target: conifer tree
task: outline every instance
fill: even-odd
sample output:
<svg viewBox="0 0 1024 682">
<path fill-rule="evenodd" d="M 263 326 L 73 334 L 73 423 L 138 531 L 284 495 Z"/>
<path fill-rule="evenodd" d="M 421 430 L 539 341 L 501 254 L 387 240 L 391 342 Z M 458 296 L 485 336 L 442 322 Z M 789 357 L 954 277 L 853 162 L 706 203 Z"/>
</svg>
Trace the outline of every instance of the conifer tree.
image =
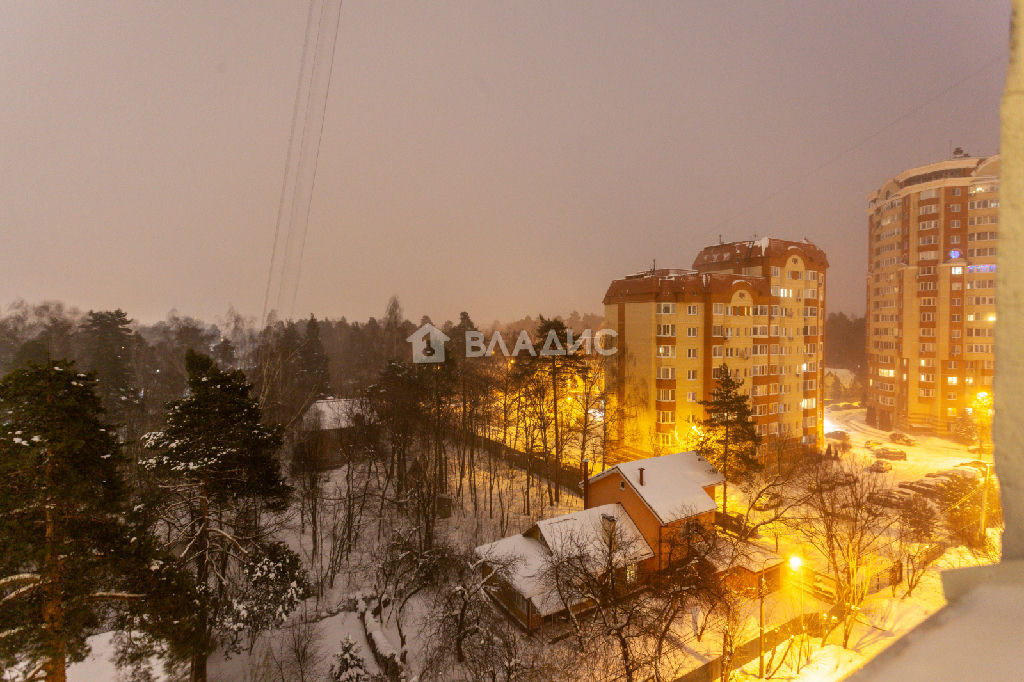
<svg viewBox="0 0 1024 682">
<path fill-rule="evenodd" d="M 760 439 L 756 431 L 748 395 L 740 392 L 742 381 L 733 378 L 727 364 L 723 363 L 717 370 L 716 382 L 710 399 L 698 401 L 705 409 L 705 418 L 699 423 L 702 430 L 700 452 L 723 474 L 723 514 L 727 514 L 727 491 L 730 478 L 737 479 L 759 466 L 756 455 Z"/>
<path fill-rule="evenodd" d="M 330 391 L 328 361 L 320 335 L 320 324 L 312 314 L 307 322 L 303 342 L 299 349 L 297 367 L 298 381 L 306 402 L 318 399 L 327 395 Z"/>
<path fill-rule="evenodd" d="M 273 539 L 263 514 L 284 511 L 290 492 L 282 477 L 274 455 L 281 443 L 279 429 L 260 424 L 260 410 L 250 395 L 251 388 L 241 371 L 224 372 L 207 356 L 189 350 L 185 357 L 189 388 L 186 397 L 170 404 L 165 430 L 146 435 L 146 446 L 153 454 L 141 463 L 154 474 L 156 497 L 181 567 L 191 575 L 198 586 L 191 620 L 183 624 L 189 644 L 191 680 L 206 680 L 206 658 L 219 646 L 236 651 L 243 639 L 280 624 L 309 591 L 296 554 Z"/>
<path fill-rule="evenodd" d="M 83 363 L 85 368 L 96 373 L 97 389 L 103 405 L 111 419 L 120 424 L 124 422 L 129 409 L 136 402 L 132 387 L 131 347 L 132 333 L 130 326 L 131 321 L 122 309 L 111 311 L 90 311 L 82 324 L 81 331 L 84 338 Z"/>
<path fill-rule="evenodd" d="M 24 679 L 66 680 L 66 664 L 81 660 L 90 652 L 85 638 L 106 621 L 112 607 L 127 601 L 140 602 L 161 578 L 160 560 L 140 527 L 121 477 L 122 456 L 112 428 L 104 424 L 94 376 L 78 373 L 72 363 L 62 361 L 16 370 L 0 380 L 0 660 L 7 668 L 16 660 L 27 666 Z"/>
</svg>

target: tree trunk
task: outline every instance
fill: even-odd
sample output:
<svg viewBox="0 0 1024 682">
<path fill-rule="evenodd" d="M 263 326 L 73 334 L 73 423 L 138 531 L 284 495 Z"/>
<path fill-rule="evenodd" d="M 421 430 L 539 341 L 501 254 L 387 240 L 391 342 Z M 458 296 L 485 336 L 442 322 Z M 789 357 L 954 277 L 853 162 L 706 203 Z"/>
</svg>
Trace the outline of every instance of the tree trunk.
<svg viewBox="0 0 1024 682">
<path fill-rule="evenodd" d="M 42 609 L 44 626 L 49 647 L 49 658 L 44 666 L 46 682 L 66 682 L 66 634 L 64 630 L 64 617 L 62 601 L 61 564 L 58 547 L 59 542 L 54 504 L 48 500 L 45 513 L 45 569 L 44 573 L 45 585 Z M 48 451 L 46 463 L 46 481 L 51 483 L 52 469 L 52 457 Z"/>
<path fill-rule="evenodd" d="M 209 624 L 206 604 L 202 604 L 199 609 L 196 631 L 198 640 L 192 643 L 193 648 L 191 660 L 190 682 L 207 682 L 207 660 L 209 649 Z M 209 576 L 209 568 L 208 563 L 210 559 L 209 536 L 209 512 L 205 486 L 200 489 L 200 507 L 199 512 L 201 520 L 197 540 L 197 585 L 206 587 Z"/>
</svg>

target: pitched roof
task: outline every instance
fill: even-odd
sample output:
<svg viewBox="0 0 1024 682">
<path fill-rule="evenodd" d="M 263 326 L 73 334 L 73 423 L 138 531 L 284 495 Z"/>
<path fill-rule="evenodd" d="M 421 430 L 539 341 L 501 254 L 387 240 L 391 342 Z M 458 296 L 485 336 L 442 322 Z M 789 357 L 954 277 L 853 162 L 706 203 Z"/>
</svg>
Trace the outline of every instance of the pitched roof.
<svg viewBox="0 0 1024 682">
<path fill-rule="evenodd" d="M 725 478 L 705 459 L 693 451 L 671 454 L 619 463 L 592 477 L 591 482 L 601 479 L 615 471 L 623 477 L 663 525 L 701 513 L 714 510 L 716 506 L 715 500 L 704 491 L 704 487 L 721 484 Z M 644 482 L 641 486 L 639 471 L 644 468 Z"/>
<path fill-rule="evenodd" d="M 540 615 L 544 616 L 559 612 L 566 607 L 557 593 L 548 583 L 544 575 L 552 556 L 582 549 L 592 552 L 596 567 L 603 563 L 607 539 L 603 517 L 614 519 L 619 550 L 613 554 L 613 562 L 617 568 L 654 557 L 653 551 L 621 505 L 613 503 L 539 521 L 524 533 L 508 537 L 478 547 L 474 550 L 479 557 L 497 563 L 511 563 L 508 578 L 514 589 L 532 602 Z"/>
</svg>

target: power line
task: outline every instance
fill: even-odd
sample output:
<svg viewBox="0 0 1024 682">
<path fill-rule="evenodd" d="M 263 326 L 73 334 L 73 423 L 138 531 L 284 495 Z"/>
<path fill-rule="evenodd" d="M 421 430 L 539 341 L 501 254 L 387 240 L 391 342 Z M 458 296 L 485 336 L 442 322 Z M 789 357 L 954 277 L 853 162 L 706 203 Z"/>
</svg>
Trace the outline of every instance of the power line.
<svg viewBox="0 0 1024 682">
<path fill-rule="evenodd" d="M 860 139 L 827 159 L 797 179 L 802 180 L 814 175 L 821 170 L 885 132 L 896 125 L 913 116 L 935 101 L 1000 61 L 1004 61 L 1006 57 L 1004 53 L 998 53 L 974 70 L 941 90 L 927 97 L 918 105 L 893 119 L 870 134 Z M 771 201 L 784 192 L 791 189 L 794 183 L 790 181 L 785 185 L 779 187 L 757 202 L 725 219 L 711 228 L 713 232 Z"/>
<path fill-rule="evenodd" d="M 319 157 L 327 107 L 333 74 L 334 60 L 338 35 L 340 28 L 340 22 L 343 0 L 339 0 L 334 36 L 330 46 L 328 73 L 326 86 L 320 116 L 320 123 L 314 157 L 310 192 L 308 197 L 299 250 L 294 289 L 291 305 L 291 316 L 294 316 L 295 307 L 301 275 L 301 271 L 313 195 L 315 190 Z"/>
<path fill-rule="evenodd" d="M 302 87 L 308 58 L 310 38 L 312 31 L 315 0 L 310 0 L 306 24 L 306 28 L 300 62 L 299 76 L 295 94 L 282 183 L 275 223 L 274 236 L 261 317 L 261 328 L 266 325 L 268 310 L 269 298 L 277 254 L 277 250 L 292 160 L 295 136 L 301 100 Z"/>
<path fill-rule="evenodd" d="M 283 304 L 287 297 L 287 291 L 290 286 L 290 266 L 294 263 L 293 252 L 295 237 L 295 226 L 298 219 L 298 205 L 301 186 L 304 181 L 302 172 L 308 155 L 308 143 L 307 134 L 310 127 L 310 116 L 313 109 L 312 103 L 321 61 L 321 44 L 324 22 L 330 0 L 322 0 L 316 31 L 316 40 L 313 50 L 313 59 L 310 71 L 299 145 L 299 153 L 295 164 L 293 188 L 290 199 L 289 219 L 281 270 L 281 277 L 278 288 L 275 308 L 279 313 L 283 311 Z"/>
</svg>

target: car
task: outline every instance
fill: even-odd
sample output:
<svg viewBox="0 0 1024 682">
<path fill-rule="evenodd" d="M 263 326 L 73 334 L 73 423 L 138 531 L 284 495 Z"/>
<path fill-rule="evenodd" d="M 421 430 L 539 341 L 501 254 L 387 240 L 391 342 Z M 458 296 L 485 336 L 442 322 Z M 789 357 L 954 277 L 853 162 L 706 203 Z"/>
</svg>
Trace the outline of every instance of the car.
<svg viewBox="0 0 1024 682">
<path fill-rule="evenodd" d="M 883 445 L 881 442 L 874 440 L 868 440 L 864 442 L 864 447 L 870 450 L 880 447 Z"/>
<path fill-rule="evenodd" d="M 908 446 L 913 446 L 917 444 L 917 441 L 908 435 L 898 432 L 894 432 L 890 434 L 889 438 L 892 442 Z"/>
<path fill-rule="evenodd" d="M 903 489 L 877 491 L 870 493 L 867 498 L 868 503 L 883 507 L 896 508 L 903 506 L 908 499 L 915 494 L 911 492 Z"/>
<path fill-rule="evenodd" d="M 983 474 L 987 472 L 990 464 L 983 461 L 977 460 L 971 460 L 973 461 L 964 462 L 956 466 L 959 467 L 969 467 L 975 469 L 980 473 Z"/>
<path fill-rule="evenodd" d="M 897 448 L 885 447 L 879 447 L 874 450 L 875 458 L 890 460 L 898 460 L 903 461 L 907 460 L 907 453 L 903 450 Z"/>
<path fill-rule="evenodd" d="M 892 470 L 892 464 L 887 461 L 879 459 L 877 460 L 867 468 L 867 471 L 874 473 L 885 473 Z"/>
<path fill-rule="evenodd" d="M 849 433 L 839 430 L 826 433 L 825 436 L 827 439 L 831 439 L 843 442 L 849 442 L 850 438 Z"/>
<path fill-rule="evenodd" d="M 948 471 L 956 476 L 978 482 L 982 477 L 983 473 L 976 468 L 961 464 L 956 466 L 952 469 Z"/>
<path fill-rule="evenodd" d="M 936 479 L 921 479 L 921 480 L 906 482 L 899 482 L 898 488 L 917 493 L 928 498 L 935 498 L 939 496 L 943 487 L 943 483 Z"/>
</svg>

